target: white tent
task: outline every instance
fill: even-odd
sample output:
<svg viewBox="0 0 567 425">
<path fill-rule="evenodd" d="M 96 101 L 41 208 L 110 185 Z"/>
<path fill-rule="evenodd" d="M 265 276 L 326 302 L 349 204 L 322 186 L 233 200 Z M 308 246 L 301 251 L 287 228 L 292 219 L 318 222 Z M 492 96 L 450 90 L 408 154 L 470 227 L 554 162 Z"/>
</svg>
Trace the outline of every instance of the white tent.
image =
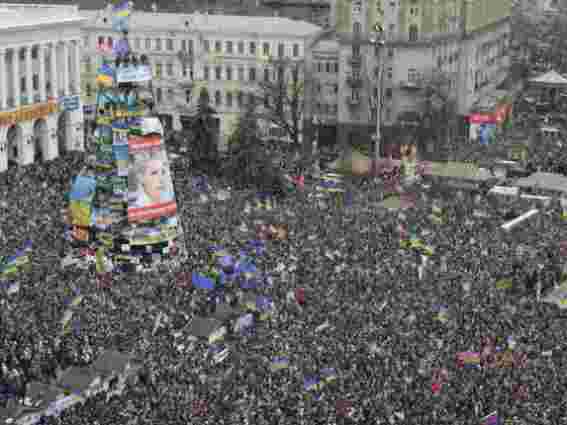
<svg viewBox="0 0 567 425">
<path fill-rule="evenodd" d="M 567 193 L 567 177 L 560 174 L 537 172 L 528 177 L 518 179 L 513 185 L 522 188 L 538 188 L 544 190 Z"/>
</svg>

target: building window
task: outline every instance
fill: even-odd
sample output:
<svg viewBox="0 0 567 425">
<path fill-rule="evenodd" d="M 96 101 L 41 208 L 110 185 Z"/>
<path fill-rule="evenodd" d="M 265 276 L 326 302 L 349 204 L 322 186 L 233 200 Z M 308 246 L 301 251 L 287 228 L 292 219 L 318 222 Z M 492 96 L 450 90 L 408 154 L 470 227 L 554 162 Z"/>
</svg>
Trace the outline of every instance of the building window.
<svg viewBox="0 0 567 425">
<path fill-rule="evenodd" d="M 256 101 L 255 102 L 255 97 L 253 93 L 249 93 L 248 96 L 248 105 L 255 105 Z"/>
<path fill-rule="evenodd" d="M 243 93 L 240 91 L 239 90 L 237 97 L 237 103 L 238 107 L 242 107 L 243 105 Z"/>
<path fill-rule="evenodd" d="M 356 57 L 360 56 L 360 46 L 357 46 L 353 45 L 352 48 L 352 54 L 355 58 Z"/>
<path fill-rule="evenodd" d="M 222 51 L 222 43 L 219 41 L 215 41 L 215 52 L 217 53 L 221 53 Z"/>
<path fill-rule="evenodd" d="M 393 47 L 389 47 L 388 50 L 388 56 L 389 58 L 393 58 L 394 56 L 394 49 Z"/>
<path fill-rule="evenodd" d="M 327 74 L 328 73 L 332 72 L 331 71 L 331 63 L 327 62 L 325 64 Z"/>
<path fill-rule="evenodd" d="M 169 76 L 173 76 L 173 64 L 169 63 L 166 66 L 167 71 L 167 75 Z"/>
<path fill-rule="evenodd" d="M 226 53 L 231 54 L 233 54 L 233 42 L 231 41 L 227 41 L 226 44 Z"/>
<path fill-rule="evenodd" d="M 392 88 L 386 88 L 385 93 L 385 97 L 389 99 L 393 98 L 392 97 Z"/>
<path fill-rule="evenodd" d="M 265 68 L 264 71 L 264 80 L 265 82 L 269 82 L 270 80 L 270 70 L 267 68 Z"/>
<path fill-rule="evenodd" d="M 322 64 L 321 62 L 317 62 L 317 72 L 320 73 L 322 72 Z"/>
<path fill-rule="evenodd" d="M 299 55 L 299 44 L 294 44 L 293 47 L 293 57 L 298 57 Z"/>
<path fill-rule="evenodd" d="M 285 72 L 283 67 L 279 67 L 278 70 L 278 79 L 279 81 L 283 81 L 284 80 L 284 76 Z"/>
<path fill-rule="evenodd" d="M 408 81 L 411 82 L 416 82 L 418 79 L 418 74 L 416 69 L 408 69 Z"/>
<path fill-rule="evenodd" d="M 222 71 L 220 66 L 216 66 L 218 67 L 215 67 L 215 76 L 216 80 L 221 80 L 221 75 Z"/>
<path fill-rule="evenodd" d="M 151 48 L 151 40 L 150 38 L 146 38 L 145 41 L 145 48 L 146 50 L 150 50 Z"/>
<path fill-rule="evenodd" d="M 256 53 L 256 46 L 255 42 L 250 42 L 249 47 L 249 52 L 251 55 L 255 55 Z"/>
<path fill-rule="evenodd" d="M 232 81 L 232 67 L 228 66 L 226 69 L 226 80 L 230 81 L 231 79 Z"/>
<path fill-rule="evenodd" d="M 232 107 L 233 105 L 232 106 L 233 101 L 232 94 L 231 92 L 228 92 L 226 98 L 226 106 L 228 107 Z"/>
<path fill-rule="evenodd" d="M 262 50 L 264 56 L 269 56 L 270 54 L 270 47 L 269 43 L 263 43 Z"/>
<path fill-rule="evenodd" d="M 204 46 L 203 44 L 204 51 L 209 52 L 210 50 L 210 40 L 204 40 Z"/>
<path fill-rule="evenodd" d="M 168 51 L 173 51 L 174 49 L 174 44 L 173 39 L 167 39 L 166 42 L 166 47 Z"/>
<path fill-rule="evenodd" d="M 238 53 L 240 54 L 244 54 L 244 43 L 243 41 L 239 41 L 238 44 Z"/>
<path fill-rule="evenodd" d="M 181 49 L 182 51 L 186 51 L 187 49 L 187 41 L 185 40 L 181 40 Z"/>
<path fill-rule="evenodd" d="M 256 69 L 254 68 L 250 68 L 249 71 L 249 81 L 255 81 L 256 79 Z"/>
<path fill-rule="evenodd" d="M 361 24 L 359 22 L 355 22 L 354 24 L 353 22 L 353 33 L 356 34 L 360 34 L 361 30 Z"/>
<path fill-rule="evenodd" d="M 161 78 L 162 74 L 162 64 L 155 64 L 155 74 L 157 79 Z"/>
<path fill-rule="evenodd" d="M 338 73 L 339 71 L 339 65 L 338 63 L 334 63 L 333 65 L 334 71 L 334 73 Z"/>
<path fill-rule="evenodd" d="M 244 81 L 244 67 L 239 67 L 237 73 L 238 71 L 238 80 L 240 81 Z"/>
<path fill-rule="evenodd" d="M 409 41 L 414 42 L 418 40 L 418 29 L 417 25 L 411 25 L 409 28 Z"/>
<path fill-rule="evenodd" d="M 87 97 L 91 97 L 92 95 L 92 88 L 90 83 L 87 83 L 86 86 L 86 95 Z"/>
<path fill-rule="evenodd" d="M 32 82 L 33 90 L 38 90 L 39 84 L 39 78 L 38 74 L 34 74 L 32 78 Z"/>
<path fill-rule="evenodd" d="M 185 94 L 186 102 L 187 103 L 189 104 L 191 100 L 191 90 L 185 90 Z"/>
<path fill-rule="evenodd" d="M 218 89 L 216 92 L 215 90 L 215 104 L 216 106 L 220 106 L 222 102 L 221 101 L 221 93 Z"/>
<path fill-rule="evenodd" d="M 154 41 L 156 41 L 155 46 L 155 50 L 160 51 L 162 49 L 162 45 L 161 40 L 162 39 L 158 38 Z"/>
<path fill-rule="evenodd" d="M 285 56 L 285 45 L 282 43 L 281 42 L 278 46 L 278 57 L 280 57 L 280 58 Z"/>
<path fill-rule="evenodd" d="M 210 70 L 208 66 L 204 66 L 203 70 L 204 74 L 204 77 L 203 75 L 204 80 L 209 80 L 210 78 Z"/>
<path fill-rule="evenodd" d="M 156 97 L 157 103 L 161 103 L 162 101 L 162 89 L 158 87 L 156 90 Z"/>
<path fill-rule="evenodd" d="M 194 43 L 192 39 L 188 40 L 188 50 L 189 52 L 193 52 L 194 50 Z"/>
</svg>

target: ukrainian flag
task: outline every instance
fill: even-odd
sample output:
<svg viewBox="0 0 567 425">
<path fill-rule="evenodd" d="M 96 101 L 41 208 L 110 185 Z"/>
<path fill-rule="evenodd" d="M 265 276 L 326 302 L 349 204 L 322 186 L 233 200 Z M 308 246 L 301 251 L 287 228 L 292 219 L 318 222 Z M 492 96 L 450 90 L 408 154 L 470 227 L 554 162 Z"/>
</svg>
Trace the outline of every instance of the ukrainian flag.
<svg viewBox="0 0 567 425">
<path fill-rule="evenodd" d="M 128 17 L 130 14 L 129 0 L 124 0 L 113 6 L 113 7 L 112 11 L 114 16 L 123 17 Z"/>
<path fill-rule="evenodd" d="M 289 359 L 287 356 L 279 355 L 281 356 L 274 357 L 272 360 L 270 367 L 271 371 L 276 371 L 288 368 L 289 366 Z"/>
<path fill-rule="evenodd" d="M 316 391 L 321 389 L 322 388 L 322 384 L 319 378 L 315 377 L 308 377 L 304 379 L 304 388 L 309 391 L 311 390 Z"/>
<path fill-rule="evenodd" d="M 323 368 L 320 373 L 325 383 L 328 383 L 336 381 L 337 377 L 336 369 L 332 368 Z"/>
</svg>

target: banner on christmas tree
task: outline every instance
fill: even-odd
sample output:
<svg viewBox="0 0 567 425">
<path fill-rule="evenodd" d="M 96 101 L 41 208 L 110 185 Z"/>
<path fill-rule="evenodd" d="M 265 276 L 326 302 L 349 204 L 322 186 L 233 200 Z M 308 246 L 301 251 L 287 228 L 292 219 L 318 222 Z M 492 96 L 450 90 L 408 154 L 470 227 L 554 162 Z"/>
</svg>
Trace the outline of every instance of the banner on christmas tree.
<svg viewBox="0 0 567 425">
<path fill-rule="evenodd" d="M 153 219 L 175 215 L 177 210 L 172 181 L 169 171 L 169 167 L 165 150 L 162 145 L 159 149 L 143 150 L 137 149 L 130 154 L 130 164 L 128 178 L 129 191 L 128 202 L 128 219 L 129 223 L 141 222 Z"/>
</svg>

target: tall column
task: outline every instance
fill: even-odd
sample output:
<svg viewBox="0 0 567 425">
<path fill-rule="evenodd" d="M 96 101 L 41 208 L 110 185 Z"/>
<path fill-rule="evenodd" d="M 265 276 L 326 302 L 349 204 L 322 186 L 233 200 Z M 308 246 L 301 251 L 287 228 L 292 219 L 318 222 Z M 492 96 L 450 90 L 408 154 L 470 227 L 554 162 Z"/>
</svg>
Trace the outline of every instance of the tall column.
<svg viewBox="0 0 567 425">
<path fill-rule="evenodd" d="M 38 78 L 40 102 L 42 103 L 46 102 L 46 80 L 45 57 L 45 44 L 39 44 L 38 49 L 39 69 L 39 73 Z"/>
<path fill-rule="evenodd" d="M 32 46 L 26 46 L 25 56 L 26 62 L 25 66 L 26 70 L 25 71 L 26 91 L 28 102 L 26 103 L 33 104 L 34 102 L 33 94 L 34 95 L 33 84 L 33 80 L 32 57 Z"/>
<path fill-rule="evenodd" d="M 12 77 L 13 83 L 12 81 L 13 89 L 14 104 L 15 108 L 20 106 L 20 82 L 19 59 L 19 47 L 12 50 L 12 70 L 13 74 Z"/>
<path fill-rule="evenodd" d="M 6 79 L 7 71 L 5 61 L 6 49 L 0 49 L 0 110 L 6 109 L 7 105 L 7 88 Z"/>
<path fill-rule="evenodd" d="M 63 88 L 62 86 L 64 96 L 69 96 L 69 56 L 68 41 L 64 41 L 62 44 L 62 82 Z"/>
<path fill-rule="evenodd" d="M 73 78 L 75 82 L 74 93 L 75 94 L 79 95 L 81 91 L 81 83 L 80 85 L 81 77 L 81 40 L 75 40 L 74 43 L 74 78 Z"/>
<path fill-rule="evenodd" d="M 57 68 L 58 70 L 57 62 L 58 58 L 57 51 L 57 43 L 53 41 L 51 45 L 50 64 L 50 80 L 52 97 L 56 99 L 58 98 L 58 81 Z"/>
</svg>

